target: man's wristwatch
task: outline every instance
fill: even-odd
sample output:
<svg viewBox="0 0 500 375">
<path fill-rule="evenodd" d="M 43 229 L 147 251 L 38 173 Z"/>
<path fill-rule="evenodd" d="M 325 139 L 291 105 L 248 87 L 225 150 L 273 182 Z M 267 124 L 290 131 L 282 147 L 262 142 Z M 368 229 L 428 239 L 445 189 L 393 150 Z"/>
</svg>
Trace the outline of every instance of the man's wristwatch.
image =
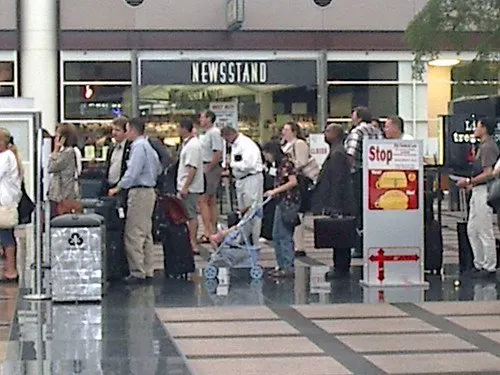
<svg viewBox="0 0 500 375">
<path fill-rule="evenodd" d="M 468 178 L 466 179 L 467 185 L 471 185 L 472 183 L 472 182 L 471 178 Z"/>
</svg>

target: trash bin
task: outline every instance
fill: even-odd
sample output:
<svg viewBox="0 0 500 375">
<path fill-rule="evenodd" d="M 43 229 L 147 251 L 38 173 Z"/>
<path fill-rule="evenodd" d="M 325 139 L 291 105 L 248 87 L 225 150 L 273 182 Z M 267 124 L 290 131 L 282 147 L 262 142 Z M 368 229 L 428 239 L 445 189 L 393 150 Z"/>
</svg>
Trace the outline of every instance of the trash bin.
<svg viewBox="0 0 500 375">
<path fill-rule="evenodd" d="M 104 268 L 106 231 L 103 217 L 95 214 L 75 215 L 71 214 L 57 217 L 51 220 L 51 257 L 52 295 L 53 301 L 67 302 L 72 301 L 100 301 L 105 290 L 103 270 Z"/>
</svg>

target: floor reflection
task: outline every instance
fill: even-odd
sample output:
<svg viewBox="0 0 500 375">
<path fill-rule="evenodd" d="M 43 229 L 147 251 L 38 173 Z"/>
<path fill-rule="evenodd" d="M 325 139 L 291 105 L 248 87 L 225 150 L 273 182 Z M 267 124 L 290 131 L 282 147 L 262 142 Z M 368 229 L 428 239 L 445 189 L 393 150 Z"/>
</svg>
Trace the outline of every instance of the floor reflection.
<svg viewBox="0 0 500 375">
<path fill-rule="evenodd" d="M 156 275 L 153 285 L 148 286 L 128 287 L 117 285 L 110 287 L 101 304 L 54 304 L 50 302 L 29 302 L 20 298 L 16 306 L 17 288 L 8 286 L 0 287 L 0 320 L 3 324 L 3 339 L 0 346 L 1 364 L 0 373 L 12 375 L 21 374 L 53 375 L 80 374 L 133 374 L 150 375 L 173 374 L 191 374 L 183 357 L 155 314 L 155 307 L 184 307 L 262 305 L 272 306 L 287 305 L 356 303 L 383 303 L 437 301 L 489 301 L 498 299 L 498 280 L 483 281 L 457 277 L 456 266 L 446 266 L 444 276 L 427 276 L 428 288 L 363 288 L 359 282 L 362 276 L 362 267 L 353 267 L 350 279 L 326 281 L 324 277 L 329 268 L 325 266 L 297 267 L 295 278 L 277 281 L 266 277 L 261 280 L 252 280 L 246 270 L 221 270 L 218 280 L 206 281 L 199 273 L 190 280 L 164 279 L 162 272 Z M 11 327 L 12 319 L 17 306 L 17 314 Z"/>
</svg>

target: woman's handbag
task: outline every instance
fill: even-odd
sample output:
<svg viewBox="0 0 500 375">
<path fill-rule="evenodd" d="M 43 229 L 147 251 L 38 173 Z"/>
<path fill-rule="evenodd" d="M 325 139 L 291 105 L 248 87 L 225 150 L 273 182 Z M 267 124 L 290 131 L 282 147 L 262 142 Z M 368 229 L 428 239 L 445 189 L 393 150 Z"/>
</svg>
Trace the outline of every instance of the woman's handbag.
<svg viewBox="0 0 500 375">
<path fill-rule="evenodd" d="M 292 228 L 296 227 L 296 226 L 300 225 L 300 219 L 298 213 L 300 208 L 300 204 L 298 203 L 283 201 L 279 203 L 279 207 L 281 215 L 282 220 L 285 226 Z"/>
<path fill-rule="evenodd" d="M 491 182 L 489 188 L 487 200 L 487 204 L 491 207 L 496 209 L 500 207 L 500 178 L 498 178 Z"/>
<path fill-rule="evenodd" d="M 18 211 L 16 206 L 0 206 L 0 229 L 11 229 L 18 225 L 19 216 L 18 215 Z"/>
<path fill-rule="evenodd" d="M 31 216 L 34 210 L 35 206 L 34 202 L 31 199 L 26 192 L 24 182 L 23 182 L 21 186 L 22 197 L 17 208 L 19 220 L 19 224 L 29 224 L 32 220 Z"/>
</svg>

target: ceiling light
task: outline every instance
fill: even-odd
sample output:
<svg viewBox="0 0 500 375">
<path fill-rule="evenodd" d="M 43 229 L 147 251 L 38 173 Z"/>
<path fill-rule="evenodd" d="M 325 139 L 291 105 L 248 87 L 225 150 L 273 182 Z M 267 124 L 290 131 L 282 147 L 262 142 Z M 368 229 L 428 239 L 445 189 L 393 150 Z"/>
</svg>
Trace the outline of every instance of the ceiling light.
<svg viewBox="0 0 500 375">
<path fill-rule="evenodd" d="M 429 65 L 439 67 L 449 67 L 457 65 L 461 62 L 460 61 L 459 59 L 443 59 L 439 58 L 437 59 L 436 59 L 429 61 Z"/>
</svg>

